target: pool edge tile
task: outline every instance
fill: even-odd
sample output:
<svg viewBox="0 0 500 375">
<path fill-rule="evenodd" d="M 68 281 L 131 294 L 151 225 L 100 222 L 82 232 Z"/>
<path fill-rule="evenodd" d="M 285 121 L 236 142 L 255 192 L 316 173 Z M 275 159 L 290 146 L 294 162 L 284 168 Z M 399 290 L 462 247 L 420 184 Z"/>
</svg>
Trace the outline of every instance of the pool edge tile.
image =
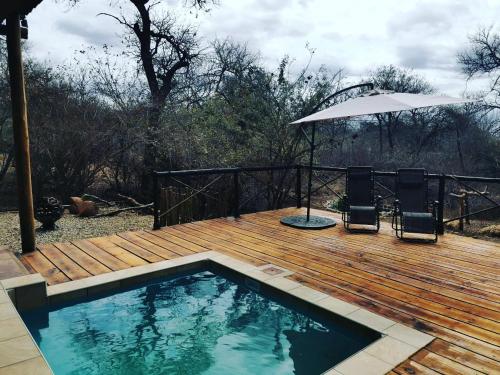
<svg viewBox="0 0 500 375">
<path fill-rule="evenodd" d="M 397 322 L 377 314 L 365 309 L 360 308 L 344 316 L 347 318 L 370 328 L 381 333 L 383 333 L 384 330 L 389 328 L 398 323 Z"/>
<path fill-rule="evenodd" d="M 431 343 L 435 338 L 434 336 L 430 335 L 413 328 L 404 325 L 400 323 L 396 323 L 396 324 L 384 330 L 383 333 L 406 344 L 416 347 L 421 349 Z"/>
<path fill-rule="evenodd" d="M 11 318 L 3 320 L 0 320 L 0 342 L 12 339 L 18 337 L 20 337 L 26 334 L 26 328 L 23 322 L 18 319 L 20 318 L 16 316 Z"/>
<path fill-rule="evenodd" d="M 26 286 L 33 285 L 31 284 L 45 283 L 46 281 L 40 273 L 33 273 L 35 274 L 24 275 L 10 278 L 2 280 L 0 282 L 2 286 L 5 290 L 9 289 L 13 289 Z"/>
<path fill-rule="evenodd" d="M 342 375 L 341 373 L 334 369 L 330 369 L 326 371 L 321 374 L 322 375 Z"/>
<path fill-rule="evenodd" d="M 334 297 L 329 296 L 328 298 L 322 299 L 313 303 L 317 306 L 343 317 L 347 317 L 350 314 L 360 309 L 360 307 L 354 305 Z"/>
<path fill-rule="evenodd" d="M 39 354 L 39 356 L 7 366 L 0 367 L 0 375 L 53 375 L 53 373 L 47 365 L 43 356 Z"/>
<path fill-rule="evenodd" d="M 330 297 L 329 295 L 312 288 L 302 285 L 299 287 L 291 290 L 287 292 L 287 293 L 307 302 L 311 303 L 315 303 L 324 299 Z"/>
<path fill-rule="evenodd" d="M 11 301 L 9 299 L 9 301 L 2 303 L 0 303 L 0 321 L 6 320 L 17 317 L 18 315 L 17 311 L 15 307 Z"/>
<path fill-rule="evenodd" d="M 365 352 L 395 367 L 410 357 L 420 349 L 389 336 L 384 336 L 364 349 Z"/>
<path fill-rule="evenodd" d="M 392 370 L 394 366 L 375 357 L 369 354 L 364 350 L 363 350 L 355 354 L 338 364 L 332 369 L 343 375 L 383 375 Z"/>
<path fill-rule="evenodd" d="M 277 277 L 264 281 L 265 282 L 263 283 L 278 290 L 289 293 L 289 291 L 302 286 L 302 284 L 284 277 Z"/>
</svg>

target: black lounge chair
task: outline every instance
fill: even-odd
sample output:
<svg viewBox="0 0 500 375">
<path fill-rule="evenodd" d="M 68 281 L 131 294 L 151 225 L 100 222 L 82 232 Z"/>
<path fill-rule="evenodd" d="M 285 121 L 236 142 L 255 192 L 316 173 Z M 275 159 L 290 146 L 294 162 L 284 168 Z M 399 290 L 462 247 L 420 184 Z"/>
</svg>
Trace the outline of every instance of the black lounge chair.
<svg viewBox="0 0 500 375">
<path fill-rule="evenodd" d="M 362 167 L 348 167 L 346 175 L 346 194 L 343 198 L 342 219 L 344 223 L 344 227 L 348 230 L 378 232 L 380 225 L 380 221 L 379 217 L 381 197 L 374 197 L 374 171 L 372 167 L 360 166 Z M 370 229 L 357 226 L 371 226 L 376 228 Z M 351 228 L 351 225 L 356 225 L 356 228 Z"/>
<path fill-rule="evenodd" d="M 429 210 L 428 195 L 428 175 L 426 169 L 416 168 L 410 168 L 406 169 L 398 169 L 396 177 L 396 198 L 393 211 L 392 226 L 396 231 L 397 237 L 401 239 L 415 240 L 415 237 L 404 237 L 404 233 L 427 234 L 434 234 L 433 242 L 437 242 L 437 212 L 438 202 L 434 202 L 431 210 Z"/>
</svg>

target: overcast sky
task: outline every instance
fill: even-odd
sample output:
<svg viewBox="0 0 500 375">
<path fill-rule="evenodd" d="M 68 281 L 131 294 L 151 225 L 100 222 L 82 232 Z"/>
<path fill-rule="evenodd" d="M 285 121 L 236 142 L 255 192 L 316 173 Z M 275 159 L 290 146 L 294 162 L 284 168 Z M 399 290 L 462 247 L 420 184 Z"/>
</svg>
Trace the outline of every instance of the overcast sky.
<svg viewBox="0 0 500 375">
<path fill-rule="evenodd" d="M 485 88 L 485 81 L 466 82 L 456 63 L 456 55 L 466 44 L 468 35 L 485 26 L 496 26 L 494 22 L 500 18 L 500 0 L 377 0 L 219 0 L 219 5 L 207 14 L 181 16 L 184 22 L 194 22 L 199 29 L 199 35 L 206 40 L 229 37 L 248 44 L 252 50 L 259 51 L 265 64 L 273 68 L 277 66 L 281 57 L 286 54 L 293 58 L 297 67 L 301 66 L 309 59 L 305 47 L 307 43 L 316 50 L 313 64 L 318 65 L 324 64 L 335 68 L 342 67 L 353 81 L 368 73 L 377 66 L 392 64 L 414 69 L 442 92 L 453 95 L 460 95 L 466 90 Z M 105 0 L 82 0 L 80 5 L 70 9 L 63 1 L 45 0 L 30 16 L 30 49 L 33 56 L 56 64 L 69 61 L 77 50 L 85 49 L 90 45 L 100 49 L 103 44 L 118 46 L 122 27 L 110 18 L 96 16 L 99 12 L 110 11 Z M 164 7 L 185 15 L 175 0 L 163 0 Z M 124 13 L 131 10 L 126 0 L 122 0 Z"/>
</svg>

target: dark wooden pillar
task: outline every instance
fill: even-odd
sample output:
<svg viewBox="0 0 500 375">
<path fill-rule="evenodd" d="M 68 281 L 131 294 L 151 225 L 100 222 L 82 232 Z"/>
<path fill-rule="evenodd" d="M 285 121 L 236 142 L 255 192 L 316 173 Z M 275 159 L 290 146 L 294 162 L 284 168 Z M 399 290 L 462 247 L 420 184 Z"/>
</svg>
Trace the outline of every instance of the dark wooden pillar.
<svg viewBox="0 0 500 375">
<path fill-rule="evenodd" d="M 27 252 L 35 250 L 35 229 L 32 191 L 30 158 L 28 124 L 27 115 L 27 106 L 21 47 L 21 38 L 20 17 L 17 13 L 7 18 L 7 37 L 8 59 L 11 92 L 13 132 L 15 145 L 15 154 L 17 185 L 19 205 L 19 214 L 21 231 L 22 251 Z"/>
</svg>

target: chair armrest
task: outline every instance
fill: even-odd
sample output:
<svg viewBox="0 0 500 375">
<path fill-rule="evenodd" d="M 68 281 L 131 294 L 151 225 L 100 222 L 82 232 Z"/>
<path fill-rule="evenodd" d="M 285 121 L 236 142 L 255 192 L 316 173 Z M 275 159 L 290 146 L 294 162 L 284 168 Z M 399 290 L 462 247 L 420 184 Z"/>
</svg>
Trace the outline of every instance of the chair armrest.
<svg viewBox="0 0 500 375">
<path fill-rule="evenodd" d="M 383 202 L 382 196 L 378 195 L 375 198 L 375 203 L 376 211 L 379 212 L 381 211 L 382 207 L 382 200 Z"/>
<path fill-rule="evenodd" d="M 434 217 L 437 217 L 437 210 L 440 204 L 440 202 L 438 201 L 434 201 L 432 204 L 432 213 Z"/>
<path fill-rule="evenodd" d="M 395 214 L 399 214 L 400 212 L 400 201 L 397 199 L 395 199 L 393 204 L 394 206 L 393 213 Z"/>
</svg>

